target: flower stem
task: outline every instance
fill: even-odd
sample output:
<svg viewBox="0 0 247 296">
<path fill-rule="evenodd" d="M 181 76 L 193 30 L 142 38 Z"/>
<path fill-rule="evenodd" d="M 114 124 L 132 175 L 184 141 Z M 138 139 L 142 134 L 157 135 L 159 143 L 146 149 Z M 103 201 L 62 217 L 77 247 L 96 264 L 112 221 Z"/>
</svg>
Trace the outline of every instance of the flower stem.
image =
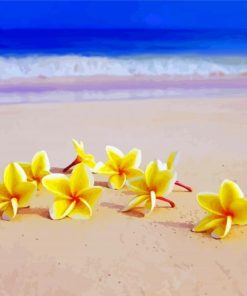
<svg viewBox="0 0 247 296">
<path fill-rule="evenodd" d="M 64 174 L 66 172 L 72 167 L 81 162 L 80 161 L 78 158 L 78 156 L 73 162 L 63 169 Z"/>
<path fill-rule="evenodd" d="M 181 187 L 187 190 L 188 192 L 192 192 L 192 188 L 191 187 L 184 184 L 179 181 L 176 181 L 175 183 L 176 185 Z"/>
<path fill-rule="evenodd" d="M 156 198 L 165 202 L 169 203 L 172 208 L 176 207 L 175 206 L 175 203 L 172 201 L 164 197 L 156 197 Z"/>
</svg>

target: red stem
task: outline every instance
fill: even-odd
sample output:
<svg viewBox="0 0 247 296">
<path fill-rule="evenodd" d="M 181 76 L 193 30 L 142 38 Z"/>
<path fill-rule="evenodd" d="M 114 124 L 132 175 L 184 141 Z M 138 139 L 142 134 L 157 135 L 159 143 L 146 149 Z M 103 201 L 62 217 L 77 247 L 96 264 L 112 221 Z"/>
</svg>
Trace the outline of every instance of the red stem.
<svg viewBox="0 0 247 296">
<path fill-rule="evenodd" d="M 169 203 L 172 208 L 176 207 L 175 206 L 175 203 L 172 201 L 164 197 L 156 197 L 156 198 L 165 202 Z"/>
<path fill-rule="evenodd" d="M 80 162 L 77 157 L 73 162 L 63 169 L 63 172 L 66 172 L 72 167 Z"/>
<path fill-rule="evenodd" d="M 176 185 L 181 187 L 187 190 L 188 192 L 192 192 L 192 188 L 191 187 L 184 184 L 179 181 L 176 181 L 175 183 Z"/>
</svg>

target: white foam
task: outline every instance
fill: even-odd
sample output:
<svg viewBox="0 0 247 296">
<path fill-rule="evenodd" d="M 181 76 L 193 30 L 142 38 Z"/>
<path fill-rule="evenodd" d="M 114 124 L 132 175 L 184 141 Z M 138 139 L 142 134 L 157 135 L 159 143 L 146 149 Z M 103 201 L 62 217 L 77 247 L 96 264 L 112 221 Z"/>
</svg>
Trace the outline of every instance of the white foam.
<svg viewBox="0 0 247 296">
<path fill-rule="evenodd" d="M 128 76 L 138 75 L 157 76 L 161 75 L 172 76 L 198 76 L 208 77 L 214 75 L 234 75 L 247 75 L 247 57 L 231 56 L 226 57 L 220 56 L 173 56 L 125 57 L 118 58 L 100 57 L 66 56 L 29 56 L 27 57 L 0 57 L 0 79 L 6 79 L 24 77 L 37 77 L 41 76 L 46 77 L 82 77 L 99 75 Z"/>
</svg>

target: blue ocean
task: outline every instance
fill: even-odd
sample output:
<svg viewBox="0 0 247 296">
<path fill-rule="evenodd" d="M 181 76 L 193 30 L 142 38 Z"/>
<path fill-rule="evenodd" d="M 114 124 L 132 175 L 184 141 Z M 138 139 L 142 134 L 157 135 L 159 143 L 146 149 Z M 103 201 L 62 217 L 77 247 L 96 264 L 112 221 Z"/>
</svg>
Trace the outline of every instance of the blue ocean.
<svg viewBox="0 0 247 296">
<path fill-rule="evenodd" d="M 120 76 L 147 75 L 145 76 L 192 77 L 197 76 L 210 77 L 211 75 L 232 76 L 247 75 L 247 30 L 145 30 L 129 29 L 111 30 L 101 29 L 97 30 L 75 29 L 20 29 L 16 30 L 0 30 L 0 80 L 24 77 L 79 77 L 103 75 Z"/>
</svg>

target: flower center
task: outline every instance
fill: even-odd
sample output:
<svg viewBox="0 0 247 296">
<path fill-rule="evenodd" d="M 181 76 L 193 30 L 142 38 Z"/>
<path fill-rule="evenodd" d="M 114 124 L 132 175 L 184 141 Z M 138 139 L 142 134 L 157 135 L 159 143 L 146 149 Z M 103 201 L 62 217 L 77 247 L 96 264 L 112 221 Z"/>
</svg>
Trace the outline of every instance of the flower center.
<svg viewBox="0 0 247 296">
<path fill-rule="evenodd" d="M 119 169 L 118 171 L 119 175 L 124 175 L 125 173 L 124 169 L 120 168 Z"/>
</svg>

